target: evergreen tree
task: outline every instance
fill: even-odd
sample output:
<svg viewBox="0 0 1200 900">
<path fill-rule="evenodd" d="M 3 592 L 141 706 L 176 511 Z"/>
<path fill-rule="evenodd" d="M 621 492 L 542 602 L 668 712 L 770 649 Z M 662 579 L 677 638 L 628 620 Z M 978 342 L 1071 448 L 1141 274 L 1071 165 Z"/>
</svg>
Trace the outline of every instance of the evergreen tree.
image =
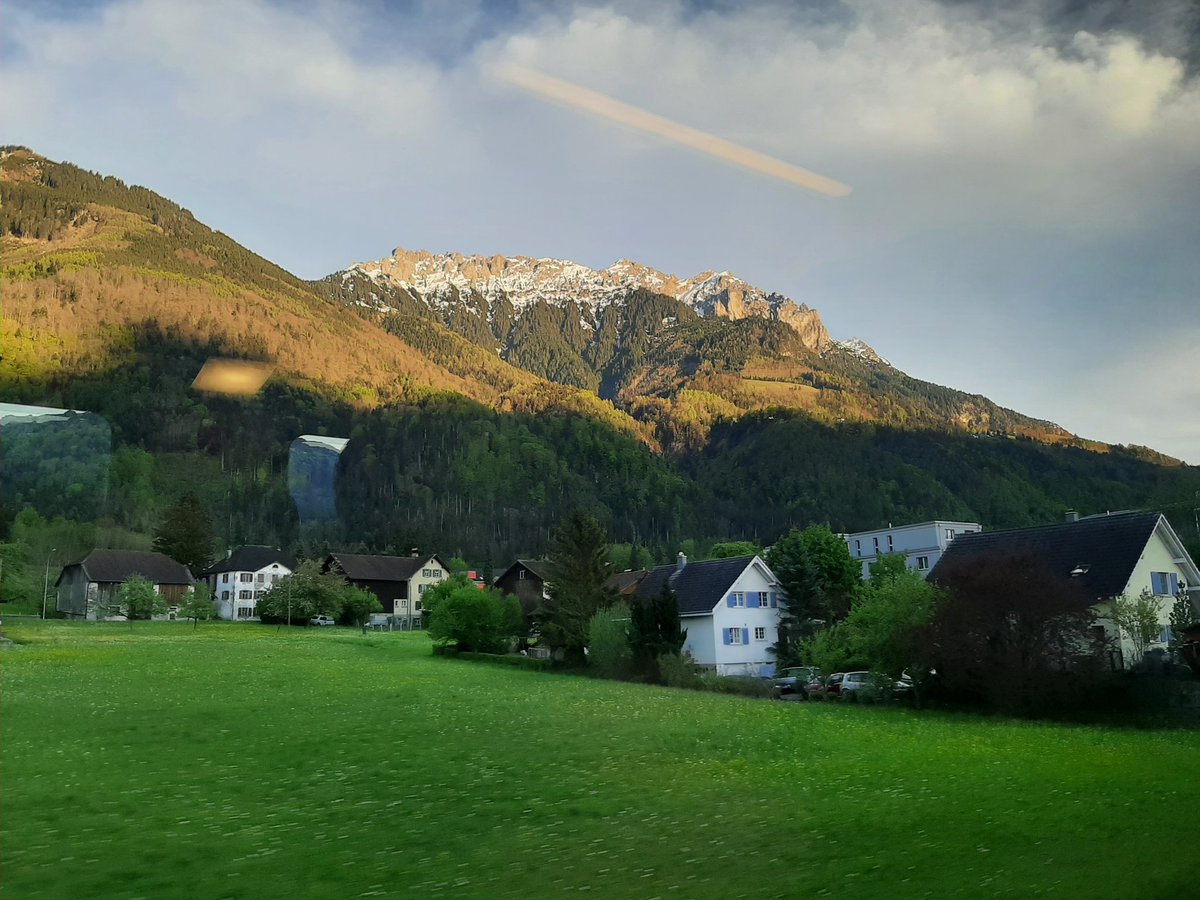
<svg viewBox="0 0 1200 900">
<path fill-rule="evenodd" d="M 583 664 L 591 618 L 599 610 L 609 606 L 616 600 L 616 593 L 605 584 L 612 573 L 607 536 L 597 520 L 577 511 L 556 530 L 552 538 L 546 590 L 548 596 L 535 615 L 544 642 L 552 649 L 561 652 L 564 661 L 574 664 Z"/>
<path fill-rule="evenodd" d="M 630 642 L 635 661 L 643 673 L 655 676 L 659 671 L 658 660 L 665 655 L 678 655 L 687 635 L 681 624 L 677 600 L 668 582 L 664 582 L 661 592 L 652 600 L 639 599 L 632 605 L 631 612 Z"/>
<path fill-rule="evenodd" d="M 195 495 L 190 493 L 184 495 L 165 513 L 163 521 L 154 537 L 153 548 L 189 568 L 197 576 L 211 562 L 213 541 L 212 526 L 208 513 Z"/>
<path fill-rule="evenodd" d="M 767 555 L 766 562 L 779 581 L 785 595 L 782 599 L 778 629 L 778 642 L 771 648 L 780 667 L 798 664 L 799 640 L 812 631 L 815 624 L 827 621 L 828 612 L 820 586 L 818 573 L 810 558 L 805 540 L 798 529 L 792 528 L 790 532 L 774 544 Z"/>
</svg>

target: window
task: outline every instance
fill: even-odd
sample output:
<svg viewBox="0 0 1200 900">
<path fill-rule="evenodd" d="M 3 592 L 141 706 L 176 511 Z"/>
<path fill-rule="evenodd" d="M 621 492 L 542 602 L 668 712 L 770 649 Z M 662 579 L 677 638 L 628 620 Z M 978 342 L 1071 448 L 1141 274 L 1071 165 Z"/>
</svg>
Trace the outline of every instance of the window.
<svg viewBox="0 0 1200 900">
<path fill-rule="evenodd" d="M 518 579 L 523 581 L 526 577 L 526 570 L 522 568 L 518 572 Z"/>
<path fill-rule="evenodd" d="M 250 618 L 254 616 L 254 608 L 250 607 L 238 607 L 236 614 L 237 618 L 242 619 Z"/>
<path fill-rule="evenodd" d="M 230 592 L 226 590 L 227 591 L 222 591 L 221 596 L 221 600 L 228 600 L 230 596 Z"/>
<path fill-rule="evenodd" d="M 765 627 L 756 627 L 754 636 L 756 641 L 764 641 L 766 638 L 766 632 Z"/>
<path fill-rule="evenodd" d="M 888 552 L 893 552 L 893 537 L 890 533 L 887 537 Z"/>
<path fill-rule="evenodd" d="M 879 551 L 879 537 L 873 538 L 873 543 L 875 554 L 877 555 Z"/>
<path fill-rule="evenodd" d="M 407 599 L 395 599 L 394 602 L 395 608 L 402 610 L 407 610 Z"/>
<path fill-rule="evenodd" d="M 916 559 L 916 566 L 917 570 L 922 571 L 929 569 L 929 558 L 926 556 L 918 556 Z"/>
<path fill-rule="evenodd" d="M 946 541 L 950 541 L 954 539 L 956 533 L 954 529 L 946 529 L 945 534 Z"/>
<path fill-rule="evenodd" d="M 279 581 L 281 576 L 278 574 L 273 573 L 271 576 L 271 583 L 274 584 Z"/>
<path fill-rule="evenodd" d="M 256 582 L 260 584 L 265 583 L 265 575 L 262 573 L 258 573 L 256 577 Z"/>
<path fill-rule="evenodd" d="M 239 581 L 248 583 L 252 581 L 252 574 L 248 572 L 239 573 Z"/>
<path fill-rule="evenodd" d="M 256 600 L 262 596 L 263 592 L 264 591 L 258 590 L 257 590 L 253 592 L 253 596 Z"/>
<path fill-rule="evenodd" d="M 254 593 L 249 590 L 239 590 L 238 595 L 238 599 L 245 600 L 253 599 L 252 594 Z"/>
<path fill-rule="evenodd" d="M 419 595 L 423 595 L 430 586 L 425 584 L 421 584 L 417 586 Z"/>
<path fill-rule="evenodd" d="M 229 581 L 229 572 L 228 574 L 227 572 L 222 574 L 222 583 L 228 583 Z"/>
<path fill-rule="evenodd" d="M 432 577 L 437 578 L 442 578 L 442 569 L 434 568 Z"/>
<path fill-rule="evenodd" d="M 1164 626 L 1154 641 L 1157 643 L 1164 644 L 1168 644 L 1171 642 L 1172 634 L 1171 628 L 1168 626 Z"/>
<path fill-rule="evenodd" d="M 1179 590 L 1179 581 L 1176 573 L 1160 572 L 1151 572 L 1151 585 L 1153 594 L 1161 596 L 1175 596 Z"/>
<path fill-rule="evenodd" d="M 733 605 L 736 607 L 746 607 L 746 596 L 744 592 L 735 592 L 732 594 L 733 600 Z"/>
<path fill-rule="evenodd" d="M 423 607 L 423 603 L 420 599 L 414 602 L 414 611 L 418 612 L 422 611 Z"/>
<path fill-rule="evenodd" d="M 424 568 L 422 571 L 422 577 L 428 578 L 432 576 L 432 569 L 428 568 Z"/>
<path fill-rule="evenodd" d="M 734 645 L 741 645 L 742 643 L 743 630 L 740 628 L 735 627 L 727 629 L 728 639 L 728 643 Z"/>
</svg>

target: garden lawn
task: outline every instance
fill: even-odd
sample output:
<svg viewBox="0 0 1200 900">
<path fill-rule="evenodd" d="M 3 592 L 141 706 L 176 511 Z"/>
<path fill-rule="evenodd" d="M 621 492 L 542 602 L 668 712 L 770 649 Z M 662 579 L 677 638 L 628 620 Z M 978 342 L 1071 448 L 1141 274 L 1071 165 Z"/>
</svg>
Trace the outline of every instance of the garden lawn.
<svg viewBox="0 0 1200 900">
<path fill-rule="evenodd" d="M 217 624 L 87 624 L 53 622 L 7 627 L 20 645 L 0 652 L 3 804 L 1 881 L 6 898 L 220 898 L 404 896 L 521 896 L 585 891 L 602 897 L 1020 897 L 1155 898 L 1194 896 L 1196 812 L 1200 807 L 1200 734 L 1050 725 L 836 705 L 767 702 L 546 674 L 431 656 L 426 636 Z"/>
</svg>

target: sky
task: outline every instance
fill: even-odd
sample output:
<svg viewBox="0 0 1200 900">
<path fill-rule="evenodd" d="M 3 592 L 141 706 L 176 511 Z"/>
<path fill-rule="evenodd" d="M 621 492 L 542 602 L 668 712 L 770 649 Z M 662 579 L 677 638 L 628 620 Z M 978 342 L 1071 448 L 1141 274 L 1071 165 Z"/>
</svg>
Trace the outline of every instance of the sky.
<svg viewBox="0 0 1200 900">
<path fill-rule="evenodd" d="M 1200 4 L 1170 0 L 1083 2 L 1079 0 L 865 0 L 797 2 L 441 2 L 212 0 L 203 4 L 136 0 L 48 1 L 7 8 L 0 38 L 0 143 L 20 143 L 46 155 L 153 188 L 251 249 L 306 278 L 388 255 L 395 248 L 566 258 L 599 268 L 625 257 L 680 276 L 721 269 L 817 308 L 834 338 L 860 337 L 913 376 L 976 393 L 1096 440 L 1149 446 L 1200 465 Z M 816 193 L 530 93 L 500 76 L 510 66 L 531 69 L 850 186 L 846 197 Z"/>
</svg>

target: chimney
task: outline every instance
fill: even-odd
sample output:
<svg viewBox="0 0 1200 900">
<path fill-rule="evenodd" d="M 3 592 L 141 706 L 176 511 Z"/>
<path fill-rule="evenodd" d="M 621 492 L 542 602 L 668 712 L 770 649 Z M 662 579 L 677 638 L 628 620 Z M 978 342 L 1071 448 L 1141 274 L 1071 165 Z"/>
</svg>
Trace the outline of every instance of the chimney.
<svg viewBox="0 0 1200 900">
<path fill-rule="evenodd" d="M 1078 511 L 1071 509 L 1066 512 L 1065 517 L 1065 522 L 1078 522 L 1080 517 Z"/>
<path fill-rule="evenodd" d="M 419 558 L 419 549 L 414 547 L 415 548 L 411 548 L 410 554 L 412 558 Z"/>
<path fill-rule="evenodd" d="M 681 571 L 687 566 L 687 557 L 681 550 L 677 556 L 677 565 L 676 563 L 677 572 Z"/>
</svg>

